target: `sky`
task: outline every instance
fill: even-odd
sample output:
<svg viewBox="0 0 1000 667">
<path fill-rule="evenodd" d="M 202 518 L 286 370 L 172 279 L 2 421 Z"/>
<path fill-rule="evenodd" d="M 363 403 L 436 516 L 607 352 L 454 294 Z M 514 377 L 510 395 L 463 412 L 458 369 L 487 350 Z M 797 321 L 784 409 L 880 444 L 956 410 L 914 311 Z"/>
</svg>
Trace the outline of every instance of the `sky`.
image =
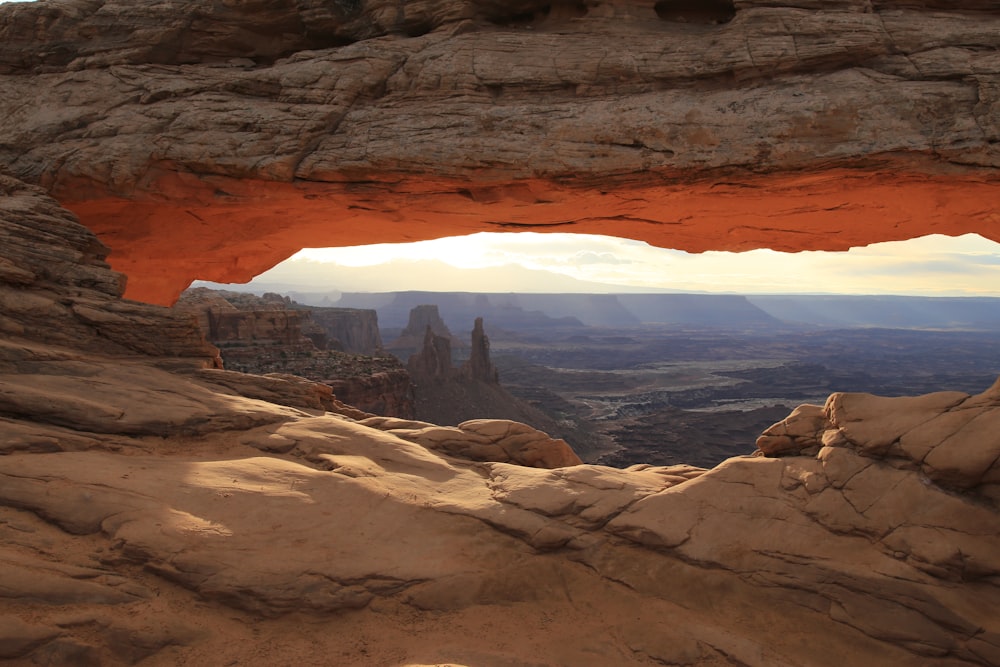
<svg viewBox="0 0 1000 667">
<path fill-rule="evenodd" d="M 511 292 L 619 292 L 666 291 L 738 293 L 804 293 L 889 294 L 935 296 L 1000 296 L 1000 245 L 973 234 L 956 237 L 934 235 L 906 241 L 882 243 L 843 252 L 781 253 L 767 249 L 740 253 L 714 252 L 695 254 L 653 247 L 643 242 L 613 237 L 546 233 L 481 233 L 408 244 L 387 244 L 331 249 L 306 249 L 253 280 L 248 287 L 317 292 L 342 291 L 372 292 L 413 290 Z"/>
</svg>

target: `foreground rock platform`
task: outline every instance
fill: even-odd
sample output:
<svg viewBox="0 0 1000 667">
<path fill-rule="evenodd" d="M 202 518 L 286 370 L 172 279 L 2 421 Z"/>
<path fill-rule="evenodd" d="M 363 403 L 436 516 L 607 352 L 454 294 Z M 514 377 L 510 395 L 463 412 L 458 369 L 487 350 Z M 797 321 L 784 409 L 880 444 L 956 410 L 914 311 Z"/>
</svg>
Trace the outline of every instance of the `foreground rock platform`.
<svg viewBox="0 0 1000 667">
<path fill-rule="evenodd" d="M 1000 658 L 1000 523 L 996 474 L 963 490 L 935 483 L 908 457 L 870 455 L 874 439 L 824 446 L 815 455 L 734 458 L 709 471 L 686 466 L 613 468 L 582 465 L 551 469 L 457 459 L 427 448 L 398 424 L 284 407 L 209 390 L 194 377 L 171 374 L 170 383 L 155 385 L 163 407 L 154 422 L 143 421 L 140 403 L 150 388 L 140 363 L 87 358 L 90 383 L 77 390 L 61 385 L 61 396 L 122 407 L 130 433 L 111 416 L 65 426 L 72 413 L 5 419 L 0 461 L 1 607 L 9 638 L 3 656 L 48 664 L 86 659 L 95 664 L 176 664 L 190 661 L 323 664 L 315 655 L 337 655 L 337 664 L 668 664 L 835 665 L 847 662 L 902 665 L 992 665 Z M 219 401 L 209 429 L 193 427 L 187 416 L 193 398 Z M 977 396 L 982 421 L 1000 419 L 1000 392 Z M 36 387 L 37 375 L 4 373 L 5 393 Z M 979 452 L 985 443 L 972 438 L 964 447 Z M 868 400 L 847 394 L 831 402 Z M 178 423 L 164 425 L 176 405 Z M 449 428 L 453 444 L 463 432 Z"/>
<path fill-rule="evenodd" d="M 0 342 L 0 660 L 19 665 L 335 664 L 342 665 L 819 665 L 980 666 L 1000 664 L 1000 487 L 995 426 L 1000 418 L 1000 383 L 975 397 L 952 392 L 905 399 L 834 393 L 824 407 L 804 406 L 761 436 L 759 455 L 733 458 L 710 471 L 689 466 L 612 468 L 579 464 L 564 443 L 516 423 L 480 419 L 451 428 L 366 414 L 338 403 L 328 390 L 300 378 L 235 374 L 218 368 L 213 350 L 175 310 L 120 300 L 121 279 L 102 262 L 107 249 L 41 190 L 5 177 L 0 219 L 4 337 Z"/>
</svg>

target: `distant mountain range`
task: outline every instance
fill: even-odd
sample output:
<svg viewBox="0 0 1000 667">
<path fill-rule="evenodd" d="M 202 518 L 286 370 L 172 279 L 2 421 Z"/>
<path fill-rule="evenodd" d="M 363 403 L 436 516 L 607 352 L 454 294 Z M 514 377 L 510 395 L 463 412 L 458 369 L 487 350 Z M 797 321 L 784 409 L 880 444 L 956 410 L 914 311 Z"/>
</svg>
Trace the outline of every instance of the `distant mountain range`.
<svg viewBox="0 0 1000 667">
<path fill-rule="evenodd" d="M 304 290 L 306 285 L 335 286 L 337 290 L 347 292 L 393 292 L 402 284 L 414 290 L 433 291 L 444 285 L 460 286 L 466 291 L 480 293 L 576 293 L 581 294 L 616 293 L 626 291 L 641 293 L 676 293 L 680 290 L 659 288 L 630 288 L 608 283 L 583 280 L 552 271 L 528 268 L 517 264 L 479 268 L 458 268 L 440 260 L 393 260 L 373 266 L 348 266 L 302 259 L 289 259 L 254 279 L 256 289 L 265 288 L 282 294 L 289 290 Z M 205 283 L 209 287 L 233 290 L 233 286 L 217 286 Z"/>
<path fill-rule="evenodd" d="M 747 296 L 751 304 L 784 322 L 837 327 L 865 327 L 937 329 L 1000 330 L 1000 298 L 982 297 L 922 297 L 900 296 L 796 295 Z"/>
<path fill-rule="evenodd" d="M 484 317 L 489 326 L 513 330 L 529 328 L 583 326 L 613 328 L 628 328 L 651 324 L 740 329 L 798 326 L 846 328 L 863 327 L 927 329 L 1000 330 L 1000 298 L 796 295 L 753 296 L 698 294 L 494 294 L 458 292 L 343 293 L 337 301 L 326 304 L 343 307 L 376 309 L 381 328 L 399 328 L 405 326 L 411 308 L 423 304 L 436 304 L 447 324 L 461 331 L 478 316 Z"/>
<path fill-rule="evenodd" d="M 398 292 L 315 292 L 260 285 L 243 286 L 225 285 L 226 289 L 245 291 L 276 291 L 306 305 L 376 309 L 381 329 L 400 329 L 406 326 L 411 308 L 425 304 L 436 304 L 444 321 L 457 332 L 467 330 L 476 317 L 483 317 L 488 329 L 522 330 L 526 329 L 571 327 L 630 328 L 656 324 L 735 329 L 764 329 L 773 327 L 882 328 L 1000 331 L 1000 297 L 951 297 L 824 295 L 752 295 L 661 293 L 516 293 L 406 291 Z"/>
</svg>

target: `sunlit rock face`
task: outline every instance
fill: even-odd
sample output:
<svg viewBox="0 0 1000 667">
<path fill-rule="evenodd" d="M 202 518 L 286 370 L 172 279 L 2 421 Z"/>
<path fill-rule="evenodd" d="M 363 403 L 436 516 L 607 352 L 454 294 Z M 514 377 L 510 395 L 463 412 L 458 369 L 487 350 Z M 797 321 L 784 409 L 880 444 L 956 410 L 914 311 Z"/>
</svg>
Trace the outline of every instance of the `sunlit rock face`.
<svg viewBox="0 0 1000 667">
<path fill-rule="evenodd" d="M 1000 17 L 988 0 L 925 1 L 811 0 L 516 2 L 437 0 L 430 2 L 342 2 L 148 3 L 73 0 L 0 6 L 0 131 L 0 159 L 21 179 L 44 185 L 112 249 L 110 263 L 129 276 L 128 297 L 170 303 L 192 278 L 245 281 L 302 247 L 414 240 L 481 231 L 558 230 L 626 236 L 680 249 L 836 249 L 933 233 L 978 233 L 1000 241 L 1000 175 Z"/>
</svg>

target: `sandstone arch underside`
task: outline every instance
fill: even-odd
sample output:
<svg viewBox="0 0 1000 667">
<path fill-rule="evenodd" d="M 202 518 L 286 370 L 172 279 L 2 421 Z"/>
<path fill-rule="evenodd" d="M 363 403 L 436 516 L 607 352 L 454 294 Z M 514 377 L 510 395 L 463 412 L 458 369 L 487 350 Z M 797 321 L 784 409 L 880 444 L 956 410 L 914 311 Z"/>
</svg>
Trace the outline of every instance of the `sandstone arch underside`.
<svg viewBox="0 0 1000 667">
<path fill-rule="evenodd" d="M 553 231 L 612 234 L 691 251 L 752 249 L 831 250 L 934 233 L 977 233 L 1000 242 L 1000 13 L 991 1 L 741 0 L 686 17 L 686 4 L 591 0 L 585 3 L 467 0 L 329 2 L 135 3 L 118 0 L 74 0 L 0 6 L 0 82 L 9 93 L 0 98 L 0 159 L 15 177 L 44 186 L 111 247 L 111 265 L 129 276 L 128 297 L 167 304 L 194 278 L 244 282 L 303 247 L 410 241 L 480 231 Z"/>
</svg>

